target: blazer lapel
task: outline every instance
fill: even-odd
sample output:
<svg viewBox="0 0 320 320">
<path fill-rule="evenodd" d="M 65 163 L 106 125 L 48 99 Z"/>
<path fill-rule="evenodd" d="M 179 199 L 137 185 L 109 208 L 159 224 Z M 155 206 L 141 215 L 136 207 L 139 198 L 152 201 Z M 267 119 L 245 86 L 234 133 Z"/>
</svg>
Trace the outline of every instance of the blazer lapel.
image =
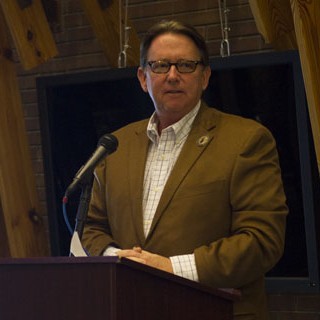
<svg viewBox="0 0 320 320">
<path fill-rule="evenodd" d="M 133 142 L 131 146 L 130 155 L 128 160 L 129 170 L 129 175 L 130 191 L 132 202 L 132 220 L 135 227 L 138 238 L 140 243 L 144 243 L 145 239 L 143 228 L 143 219 L 142 202 L 143 192 L 144 172 L 148 148 L 148 144 L 149 140 L 146 134 L 146 125 L 142 125 L 136 132 L 136 137 L 134 137 Z"/>
<path fill-rule="evenodd" d="M 152 236 L 153 231 L 157 224 L 161 216 L 169 204 L 175 192 L 193 165 L 201 156 L 214 137 L 214 129 L 216 125 L 216 117 L 207 119 L 206 115 L 208 115 L 206 111 L 208 108 L 203 104 L 194 122 L 193 126 L 180 154 L 170 175 L 164 189 L 155 214 L 147 239 Z"/>
</svg>

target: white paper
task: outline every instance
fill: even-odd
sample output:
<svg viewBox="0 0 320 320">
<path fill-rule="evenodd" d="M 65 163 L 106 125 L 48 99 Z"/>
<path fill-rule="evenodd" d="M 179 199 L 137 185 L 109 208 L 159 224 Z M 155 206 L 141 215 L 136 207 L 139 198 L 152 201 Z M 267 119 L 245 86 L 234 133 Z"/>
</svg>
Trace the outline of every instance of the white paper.
<svg viewBox="0 0 320 320">
<path fill-rule="evenodd" d="M 71 255 L 75 257 L 84 257 L 88 256 L 83 248 L 77 231 L 76 230 L 73 234 L 71 241 L 70 252 Z"/>
</svg>

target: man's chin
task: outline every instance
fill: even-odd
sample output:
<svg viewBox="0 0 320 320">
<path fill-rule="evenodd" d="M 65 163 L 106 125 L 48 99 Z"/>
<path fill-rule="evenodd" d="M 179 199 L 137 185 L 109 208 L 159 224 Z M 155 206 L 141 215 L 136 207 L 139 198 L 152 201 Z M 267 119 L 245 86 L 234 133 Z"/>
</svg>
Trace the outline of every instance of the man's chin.
<svg viewBox="0 0 320 320">
<path fill-rule="evenodd" d="M 178 104 L 168 104 L 164 106 L 161 110 L 158 110 L 163 116 L 167 116 L 171 115 L 177 117 L 182 117 L 188 113 L 192 110 L 192 107 L 189 107 L 185 105 L 180 104 L 176 103 Z"/>
</svg>

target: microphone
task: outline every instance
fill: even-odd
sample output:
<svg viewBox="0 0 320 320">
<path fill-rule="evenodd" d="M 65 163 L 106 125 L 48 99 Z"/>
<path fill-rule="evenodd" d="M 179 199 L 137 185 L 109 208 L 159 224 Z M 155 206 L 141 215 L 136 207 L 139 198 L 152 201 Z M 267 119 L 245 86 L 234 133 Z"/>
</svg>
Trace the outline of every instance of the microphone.
<svg viewBox="0 0 320 320">
<path fill-rule="evenodd" d="M 65 199 L 72 193 L 80 186 L 87 181 L 90 176 L 92 175 L 95 168 L 106 156 L 111 154 L 117 150 L 118 144 L 118 140 L 114 135 L 110 134 L 105 134 L 99 139 L 97 148 L 88 160 L 79 170 L 74 177 L 72 183 L 68 187 L 65 193 L 64 197 Z"/>
</svg>

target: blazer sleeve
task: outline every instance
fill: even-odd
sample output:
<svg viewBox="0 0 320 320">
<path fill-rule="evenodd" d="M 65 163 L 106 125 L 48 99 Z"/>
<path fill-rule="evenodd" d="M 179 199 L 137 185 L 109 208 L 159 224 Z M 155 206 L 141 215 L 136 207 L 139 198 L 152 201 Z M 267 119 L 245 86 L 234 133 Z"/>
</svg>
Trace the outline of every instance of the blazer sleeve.
<svg viewBox="0 0 320 320">
<path fill-rule="evenodd" d="M 195 258 L 200 281 L 216 287 L 241 287 L 257 279 L 273 267 L 282 255 L 284 248 L 285 226 L 286 216 L 288 212 L 283 187 L 275 142 L 271 134 L 266 128 L 258 126 L 244 141 L 237 152 L 231 175 L 229 188 L 231 209 L 231 225 L 230 236 L 215 241 L 209 245 L 195 249 Z"/>
</svg>

